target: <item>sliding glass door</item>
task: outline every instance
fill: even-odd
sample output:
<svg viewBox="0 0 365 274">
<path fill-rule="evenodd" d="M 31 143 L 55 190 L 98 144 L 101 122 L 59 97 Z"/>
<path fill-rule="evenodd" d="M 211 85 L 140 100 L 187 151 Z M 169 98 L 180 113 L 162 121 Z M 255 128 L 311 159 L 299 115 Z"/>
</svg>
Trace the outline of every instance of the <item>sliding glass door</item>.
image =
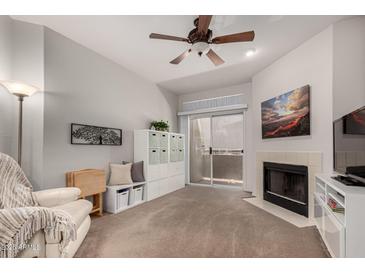
<svg viewBox="0 0 365 274">
<path fill-rule="evenodd" d="M 190 121 L 190 182 L 196 184 L 213 185 L 242 186 L 243 162 L 243 113 L 217 115 L 210 114 L 203 117 L 192 117 Z"/>
<path fill-rule="evenodd" d="M 211 184 L 212 172 L 211 165 L 212 167 L 211 154 L 211 117 L 205 117 L 203 118 L 199 118 L 191 119 L 190 128 L 190 182 L 198 184 Z"/>
<path fill-rule="evenodd" d="M 243 180 L 242 181 L 243 167 L 243 113 L 238 114 L 233 114 L 216 116 L 212 116 L 211 124 L 212 138 L 212 154 L 213 184 L 236 186 L 242 186 Z"/>
</svg>

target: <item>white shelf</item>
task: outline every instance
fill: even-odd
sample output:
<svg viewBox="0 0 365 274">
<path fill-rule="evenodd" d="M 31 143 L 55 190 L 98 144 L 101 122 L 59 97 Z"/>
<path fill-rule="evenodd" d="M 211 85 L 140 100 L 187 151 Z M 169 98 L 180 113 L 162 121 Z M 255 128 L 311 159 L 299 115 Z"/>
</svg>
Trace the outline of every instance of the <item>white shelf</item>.
<svg viewBox="0 0 365 274">
<path fill-rule="evenodd" d="M 316 185 L 325 192 L 325 188 L 324 185 L 321 184 L 317 182 Z"/>
<path fill-rule="evenodd" d="M 334 212 L 327 204 L 325 205 L 327 208 L 332 214 L 341 224 L 341 225 L 345 226 L 345 215 L 344 213 Z"/>
<path fill-rule="evenodd" d="M 104 194 L 104 207 L 106 212 L 112 213 L 116 214 L 133 207 L 141 204 L 147 201 L 147 197 L 146 193 L 147 187 L 147 182 L 139 182 L 132 184 L 124 185 L 120 185 L 106 186 L 107 190 Z M 126 198 L 122 197 L 124 203 L 125 201 L 128 205 L 121 207 L 118 201 L 121 201 L 119 190 L 126 190 L 122 193 L 128 192 L 128 197 Z M 135 195 L 136 190 L 134 189 L 139 187 L 143 187 L 143 194 L 137 198 Z M 142 199 L 139 201 L 140 197 Z"/>
<path fill-rule="evenodd" d="M 135 187 L 136 186 L 144 185 L 147 183 L 145 182 L 135 182 L 137 183 L 122 185 L 113 185 L 111 186 L 107 185 L 106 187 L 111 189 L 118 190 L 126 189 Z"/>
<path fill-rule="evenodd" d="M 365 187 L 357 187 L 347 186 L 331 178 L 335 175 L 329 174 L 318 174 L 316 178 L 315 207 L 314 215 L 316 220 L 317 227 L 329 251 L 333 257 L 365 257 L 365 220 L 363 210 L 365 207 Z M 343 213 L 333 211 L 327 203 L 329 199 L 333 199 L 339 206 L 345 208 Z M 321 198 L 321 194 L 325 196 L 325 201 Z M 326 186 L 324 193 L 322 186 Z"/>
<path fill-rule="evenodd" d="M 143 130 L 134 130 L 134 161 L 144 161 L 144 175 L 147 182 L 146 187 L 147 197 L 147 201 L 151 200 L 179 189 L 185 187 L 185 136 L 182 134 L 143 129 Z"/>
<path fill-rule="evenodd" d="M 345 204 L 343 200 L 343 199 L 338 196 L 333 194 L 330 192 L 328 192 L 327 195 L 336 201 L 341 207 L 345 208 Z"/>
</svg>

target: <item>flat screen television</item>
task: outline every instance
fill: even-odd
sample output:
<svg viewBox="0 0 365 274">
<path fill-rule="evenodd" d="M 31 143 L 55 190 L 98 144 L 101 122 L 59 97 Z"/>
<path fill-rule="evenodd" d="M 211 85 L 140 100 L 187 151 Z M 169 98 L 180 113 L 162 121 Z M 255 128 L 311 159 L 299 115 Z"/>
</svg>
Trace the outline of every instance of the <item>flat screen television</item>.
<svg viewBox="0 0 365 274">
<path fill-rule="evenodd" d="M 338 173 L 346 176 L 365 184 L 365 106 L 352 112 L 333 122 L 334 149 L 334 170 Z"/>
</svg>

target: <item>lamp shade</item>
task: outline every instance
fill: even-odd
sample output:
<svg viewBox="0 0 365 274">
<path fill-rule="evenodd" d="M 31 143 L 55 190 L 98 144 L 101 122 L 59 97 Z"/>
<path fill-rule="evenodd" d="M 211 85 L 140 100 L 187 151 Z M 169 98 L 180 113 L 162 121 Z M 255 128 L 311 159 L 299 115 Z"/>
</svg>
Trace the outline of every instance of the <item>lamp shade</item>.
<svg viewBox="0 0 365 274">
<path fill-rule="evenodd" d="M 33 95 L 36 92 L 40 90 L 37 87 L 23 83 L 14 81 L 0 81 L 0 85 L 4 86 L 9 92 L 17 96 L 24 96 L 24 97 Z"/>
</svg>

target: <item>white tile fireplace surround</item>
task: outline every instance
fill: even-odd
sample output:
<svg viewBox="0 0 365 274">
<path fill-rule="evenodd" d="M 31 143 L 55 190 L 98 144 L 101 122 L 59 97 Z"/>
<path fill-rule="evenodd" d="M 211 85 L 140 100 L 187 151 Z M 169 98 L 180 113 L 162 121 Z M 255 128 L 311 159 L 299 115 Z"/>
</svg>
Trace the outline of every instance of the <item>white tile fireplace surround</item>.
<svg viewBox="0 0 365 274">
<path fill-rule="evenodd" d="M 312 225 L 314 202 L 313 195 L 315 187 L 315 174 L 322 172 L 322 152 L 272 152 L 260 151 L 256 153 L 256 192 L 257 198 L 251 201 L 252 204 L 259 207 L 298 226 Z M 283 164 L 299 165 L 308 166 L 308 208 L 309 218 L 300 215 L 283 208 L 277 206 L 268 202 L 263 199 L 263 162 L 271 162 Z"/>
</svg>

